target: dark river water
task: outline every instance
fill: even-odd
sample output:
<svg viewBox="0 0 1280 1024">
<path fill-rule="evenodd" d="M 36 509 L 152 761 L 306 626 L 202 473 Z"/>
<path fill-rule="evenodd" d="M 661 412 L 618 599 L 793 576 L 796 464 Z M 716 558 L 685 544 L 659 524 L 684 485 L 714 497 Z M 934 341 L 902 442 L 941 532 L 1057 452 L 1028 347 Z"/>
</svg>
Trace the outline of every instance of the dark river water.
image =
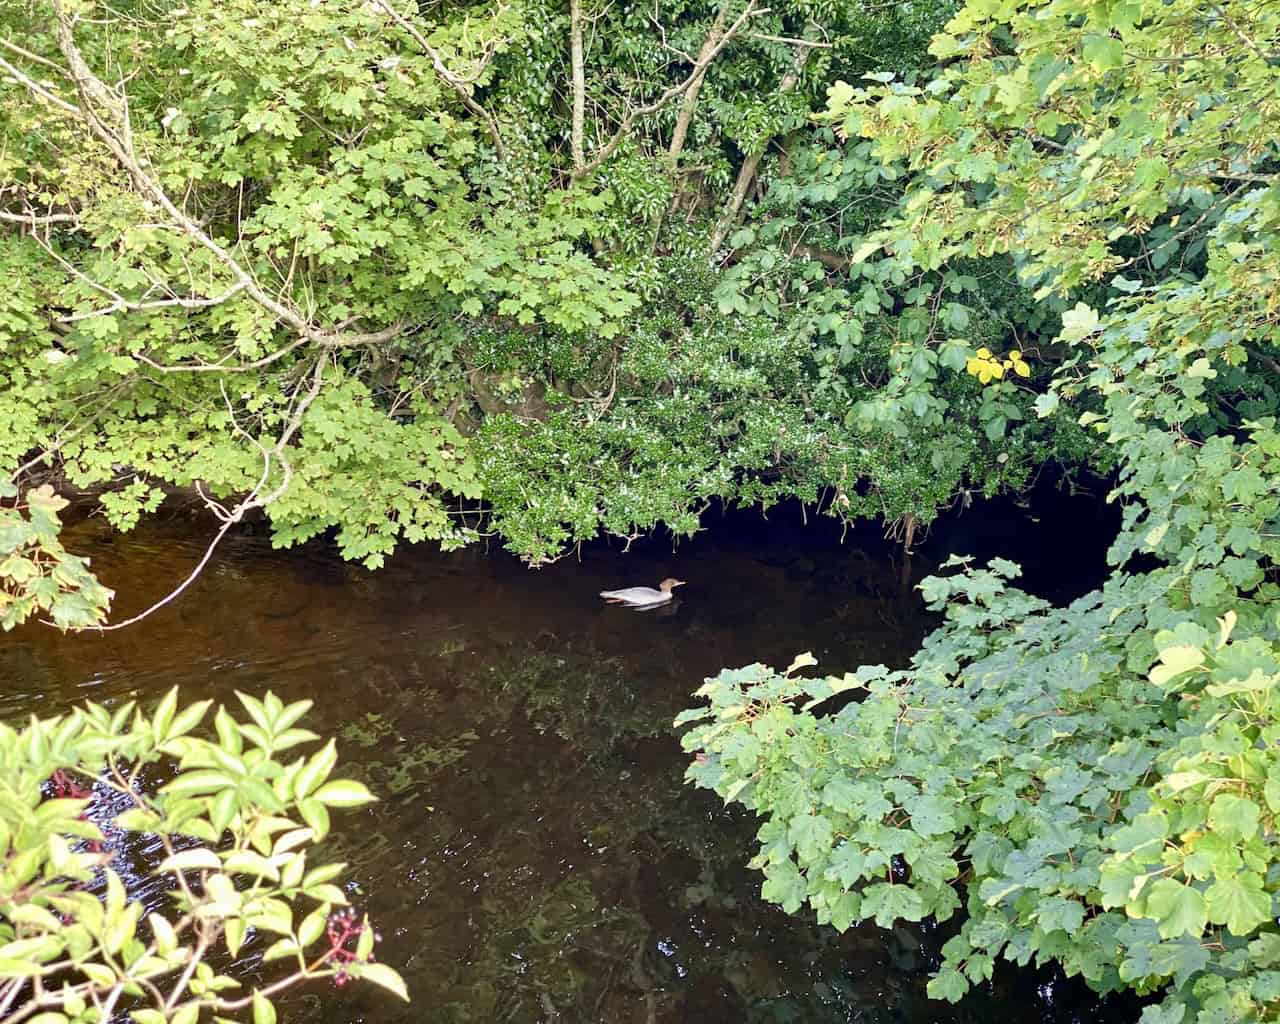
<svg viewBox="0 0 1280 1024">
<path fill-rule="evenodd" d="M 931 1002 L 924 990 L 941 931 L 858 927 L 842 935 L 761 902 L 758 875 L 747 869 L 756 823 L 681 781 L 686 763 L 670 724 L 706 674 L 755 661 L 785 666 L 797 652 L 812 650 L 825 669 L 842 672 L 865 662 L 904 663 L 933 622 L 910 587 L 948 547 L 1020 557 L 1032 567 L 1031 584 L 1064 596 L 1090 582 L 1101 568 L 1102 530 L 1096 504 L 1056 502 L 1055 526 L 1012 506 L 970 512 L 929 539 L 912 566 L 904 567 L 873 530 L 845 537 L 828 521 L 802 528 L 799 508 L 715 518 L 693 542 L 645 541 L 626 554 L 604 543 L 538 571 L 481 547 L 445 556 L 422 547 L 402 552 L 376 574 L 344 563 L 324 543 L 277 553 L 261 535 L 230 536 L 205 574 L 177 603 L 120 634 L 63 637 L 42 626 L 0 637 L 0 717 L 51 714 L 83 699 L 151 701 L 177 683 L 184 699 L 215 698 L 235 706 L 234 689 L 317 701 L 304 726 L 338 737 L 341 774 L 361 778 L 383 799 L 371 808 L 336 813 L 327 853 L 350 863 L 350 897 L 373 916 L 381 934 L 378 958 L 402 971 L 414 1000 L 409 1006 L 359 985 L 300 990 L 283 1005 L 283 1019 L 295 1022 L 610 1022 L 644 1024 L 770 1022 L 1116 1022 L 1134 1019 L 1051 974 L 1008 969 L 957 1007 Z M 92 555 L 95 569 L 119 593 L 116 619 L 138 610 L 186 575 L 208 541 L 210 526 L 176 513 L 116 539 L 94 518 L 71 527 L 69 547 Z M 602 604 L 600 589 L 656 582 L 668 574 L 688 580 L 674 605 L 642 615 Z M 257 974 L 251 945 L 240 970 Z"/>
</svg>

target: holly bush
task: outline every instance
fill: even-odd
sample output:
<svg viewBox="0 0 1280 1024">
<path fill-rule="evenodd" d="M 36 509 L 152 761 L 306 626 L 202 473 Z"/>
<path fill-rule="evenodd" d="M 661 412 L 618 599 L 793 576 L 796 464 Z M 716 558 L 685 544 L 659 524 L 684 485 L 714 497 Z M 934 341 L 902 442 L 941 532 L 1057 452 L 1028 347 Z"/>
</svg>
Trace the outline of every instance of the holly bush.
<svg viewBox="0 0 1280 1024">
<path fill-rule="evenodd" d="M 297 724 L 313 702 L 282 703 L 275 695 L 237 695 L 247 718 L 238 720 L 220 705 L 214 715 L 215 740 L 192 735 L 211 709 L 210 700 L 180 707 L 176 688 L 147 716 L 132 701 L 114 709 L 92 702 L 57 717 L 33 718 L 21 730 L 0 722 L 0 1017 L 10 1024 L 104 1024 L 125 1011 L 136 1024 L 194 1024 L 202 1015 L 270 1024 L 277 1018 L 272 999 L 299 983 L 328 978 L 341 985 L 352 979 L 366 980 L 408 999 L 398 973 L 373 959 L 374 933 L 367 918 L 356 915 L 338 884 L 345 865 L 315 860 L 315 847 L 330 831 L 330 809 L 360 806 L 374 799 L 360 782 L 330 777 L 337 759 L 332 740 L 308 755 L 281 756 L 319 738 Z M 124 880 L 138 871 L 132 859 L 140 837 L 163 856 L 146 867 L 163 880 L 168 904 L 149 912 L 128 893 Z M 282 968 L 278 976 L 248 990 L 225 964 L 249 951 Z"/>
</svg>

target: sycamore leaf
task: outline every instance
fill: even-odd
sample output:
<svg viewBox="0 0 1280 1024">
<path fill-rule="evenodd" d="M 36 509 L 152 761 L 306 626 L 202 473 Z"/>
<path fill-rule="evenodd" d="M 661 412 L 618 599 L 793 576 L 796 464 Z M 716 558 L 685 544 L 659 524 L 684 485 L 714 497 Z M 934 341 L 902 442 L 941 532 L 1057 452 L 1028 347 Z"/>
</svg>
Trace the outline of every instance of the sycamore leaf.
<svg viewBox="0 0 1280 1024">
<path fill-rule="evenodd" d="M 1160 663 L 1151 670 L 1148 677 L 1153 684 L 1167 690 L 1175 678 L 1200 667 L 1204 664 L 1205 656 L 1201 648 L 1190 645 L 1174 645 L 1160 650 Z"/>
<path fill-rule="evenodd" d="M 1272 895 L 1264 889 L 1261 876 L 1251 872 L 1245 872 L 1238 875 L 1219 879 L 1206 891 L 1205 896 L 1209 918 L 1213 923 L 1225 925 L 1234 935 L 1242 937 L 1250 934 L 1260 925 L 1271 919 Z"/>
<path fill-rule="evenodd" d="M 1064 313 L 1062 317 L 1062 329 L 1060 337 L 1063 342 L 1077 342 L 1097 332 L 1100 326 L 1100 319 L 1097 313 L 1085 303 L 1078 303 L 1073 309 Z"/>
<path fill-rule="evenodd" d="M 1156 920 L 1161 938 L 1171 939 L 1183 935 L 1198 936 L 1202 934 L 1208 921 L 1208 912 L 1203 895 L 1197 889 L 1169 878 L 1162 878 L 1153 883 L 1146 891 L 1146 910 L 1148 915 Z"/>
</svg>

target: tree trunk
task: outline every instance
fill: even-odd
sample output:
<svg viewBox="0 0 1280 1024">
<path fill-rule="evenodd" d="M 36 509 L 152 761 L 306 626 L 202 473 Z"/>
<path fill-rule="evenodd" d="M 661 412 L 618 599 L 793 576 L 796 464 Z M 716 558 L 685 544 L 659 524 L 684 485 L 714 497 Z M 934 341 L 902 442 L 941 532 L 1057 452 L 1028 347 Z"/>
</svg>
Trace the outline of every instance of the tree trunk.
<svg viewBox="0 0 1280 1024">
<path fill-rule="evenodd" d="M 744 202 L 753 182 L 768 141 L 759 151 L 748 156 L 740 170 L 729 200 L 711 235 L 710 248 L 713 255 L 721 246 L 736 222 Z M 806 27 L 803 38 L 793 46 L 793 67 L 784 75 L 778 90 L 778 95 L 786 95 L 795 89 L 805 65 L 813 51 L 812 37 L 818 30 L 816 23 L 810 22 Z"/>
</svg>

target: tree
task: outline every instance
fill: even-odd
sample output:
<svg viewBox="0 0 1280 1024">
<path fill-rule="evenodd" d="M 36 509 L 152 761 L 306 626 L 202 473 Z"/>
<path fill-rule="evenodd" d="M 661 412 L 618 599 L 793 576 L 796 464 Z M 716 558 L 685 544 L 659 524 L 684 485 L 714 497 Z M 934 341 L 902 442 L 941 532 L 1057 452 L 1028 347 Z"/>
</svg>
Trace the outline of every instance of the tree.
<svg viewBox="0 0 1280 1024">
<path fill-rule="evenodd" d="M 55 718 L 33 719 L 21 730 L 0 723 L 0 971 L 0 1015 L 10 1022 L 102 1022 L 125 1010 L 136 1024 L 192 1024 L 205 1012 L 262 1023 L 276 1020 L 272 998 L 305 981 L 364 979 L 408 999 L 400 976 L 373 958 L 374 933 L 368 919 L 357 917 L 337 884 L 343 864 L 308 862 L 314 846 L 328 834 L 330 808 L 356 807 L 373 799 L 361 783 L 329 777 L 337 760 L 333 743 L 287 764 L 278 756 L 318 737 L 297 725 L 312 702 L 284 705 L 276 696 L 237 695 L 249 719 L 236 721 L 222 706 L 215 712 L 216 742 L 191 735 L 210 709 L 210 700 L 181 707 L 174 689 L 148 717 L 131 702 L 113 710 L 91 703 Z M 153 869 L 168 881 L 171 909 L 150 912 L 143 927 L 143 904 L 130 898 L 115 864 L 121 839 L 130 833 L 157 838 L 164 857 Z M 239 980 L 208 962 L 221 946 L 232 959 L 256 945 L 265 962 L 287 961 L 292 971 L 245 994 Z M 176 758 L 180 773 L 153 790 L 157 764 Z"/>
<path fill-rule="evenodd" d="M 1277 12 L 1245 5 L 970 2 L 932 43 L 945 66 L 930 83 L 833 87 L 832 122 L 885 161 L 903 161 L 916 177 L 897 213 L 854 256 L 907 273 L 1006 254 L 1038 300 L 1059 302 L 1062 326 L 1052 346 L 1052 375 L 1034 406 L 1042 416 L 1068 405 L 1112 454 L 1125 523 L 1110 552 L 1113 575 L 1100 590 L 1058 610 L 1013 588 L 1008 562 L 925 583 L 925 596 L 948 617 L 904 672 L 871 667 L 812 682 L 756 666 L 709 681 L 686 744 L 701 753 L 690 777 L 760 811 L 765 893 L 793 911 L 806 901 L 833 924 L 967 914 L 930 991 L 952 999 L 990 974 L 995 959 L 1056 961 L 1100 990 L 1164 991 L 1143 1022 L 1274 1019 L 1277 1002 L 1275 821 L 1280 809 L 1276 739 L 1280 671 L 1274 522 L 1280 510 L 1274 371 L 1280 324 L 1280 279 L 1274 265 L 1280 207 L 1275 145 L 1262 126 L 1278 113 Z M 936 344 L 926 337 L 903 352 L 903 367 Z M 838 710 L 823 701 L 844 691 L 863 698 Z M 901 395 L 919 384 L 907 368 L 897 373 Z M 947 396 L 926 388 L 926 403 L 936 409 Z"/>
<path fill-rule="evenodd" d="M 463 544 L 477 535 L 476 498 L 488 500 L 488 523 L 526 558 L 547 559 L 602 528 L 625 537 L 663 522 L 688 533 L 708 500 L 767 502 L 794 493 L 840 513 L 927 517 L 971 471 L 992 487 L 1018 483 L 1028 461 L 1001 461 L 979 431 L 957 443 L 945 471 L 918 459 L 899 472 L 902 424 L 846 423 L 849 394 L 874 356 L 836 366 L 811 304 L 728 332 L 713 305 L 734 310 L 720 267 L 768 259 L 745 248 L 736 225 L 785 219 L 766 197 L 798 173 L 805 189 L 828 134 L 807 122 L 830 75 L 922 66 L 924 40 L 952 8 L 950 1 L 868 12 L 856 5 L 676 4 L 653 21 L 648 8 L 536 3 L 410 11 L 394 4 L 116 4 L 31 0 L 0 15 L 0 102 L 5 110 L 0 259 L 17 284 L 0 313 L 1 454 L 21 495 L 51 469 L 77 487 L 96 490 L 113 525 L 126 530 L 172 487 L 198 489 L 224 532 L 249 515 L 266 515 L 281 546 L 332 530 L 344 555 L 377 566 L 401 539 Z M 612 469 L 591 481 L 552 457 L 557 450 Z M 811 264 L 787 259 L 787 288 L 802 287 Z M 862 200 L 852 173 L 832 207 Z M 855 293 L 862 283 L 825 281 L 825 294 Z M 834 230 L 838 261 L 857 243 Z M 912 448 L 938 450 L 936 428 Z"/>
</svg>

